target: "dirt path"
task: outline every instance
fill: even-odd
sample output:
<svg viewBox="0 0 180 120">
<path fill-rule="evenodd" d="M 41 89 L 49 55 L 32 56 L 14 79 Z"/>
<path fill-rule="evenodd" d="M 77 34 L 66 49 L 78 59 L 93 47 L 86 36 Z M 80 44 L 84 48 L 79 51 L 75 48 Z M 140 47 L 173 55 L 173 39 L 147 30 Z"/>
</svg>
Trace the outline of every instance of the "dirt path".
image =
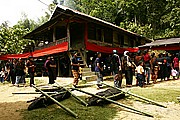
<svg viewBox="0 0 180 120">
<path fill-rule="evenodd" d="M 15 95 L 11 94 L 14 92 L 34 92 L 35 90 L 34 88 L 30 87 L 27 84 L 27 87 L 22 87 L 24 86 L 18 87 L 13 86 L 10 84 L 6 84 L 2 85 L 1 83 L 0 88 L 0 110 L 1 112 L 0 116 L 0 120 L 22 120 L 22 116 L 20 115 L 20 111 L 22 110 L 26 110 L 29 104 L 26 103 L 26 101 L 34 99 L 35 97 L 39 97 L 41 95 L 35 94 L 31 94 L 25 95 L 27 94 Z M 62 85 L 66 85 L 70 83 L 72 83 L 72 78 L 60 78 L 56 81 Z M 35 79 L 40 79 L 42 84 L 48 85 L 48 78 L 44 78 L 46 77 L 42 78 L 37 78 Z"/>
<path fill-rule="evenodd" d="M 26 110 L 28 106 L 29 105 L 25 102 L 27 101 L 39 96 L 40 95 L 33 94 L 35 95 L 12 95 L 12 92 L 34 92 L 34 88 L 28 87 L 11 87 L 11 85 L 7 84 L 3 85 L 0 85 L 0 109 L 1 113 L 0 116 L 0 120 L 22 120 L 22 116 L 20 114 L 21 110 Z M 146 111 L 153 114 L 156 118 L 151 118 L 125 111 L 124 109 L 119 109 L 119 111 L 115 117 L 114 120 L 170 120 L 168 119 L 176 120 L 180 119 L 180 105 L 171 102 L 167 103 L 161 103 L 168 106 L 168 108 L 163 108 L 153 105 L 147 104 L 140 102 L 131 100 L 127 102 L 131 102 L 133 107 L 140 109 L 138 110 Z M 175 80 L 177 81 L 169 81 L 156 84 L 151 87 L 164 88 L 170 88 L 180 90 L 180 80 Z M 66 85 L 70 83 L 72 83 L 73 79 L 71 78 L 60 78 L 56 81 L 62 85 Z M 84 90 L 89 92 L 94 93 L 104 90 L 105 89 L 99 90 L 94 86 L 86 88 L 81 88 Z M 47 78 L 37 78 L 43 80 L 43 84 L 47 85 L 48 81 Z M 85 95 L 79 92 L 73 92 L 77 95 Z M 107 83 L 112 85 L 114 83 L 111 81 L 106 81 Z M 90 82 L 91 84 L 96 82 Z M 127 88 L 130 89 L 132 88 Z"/>
<path fill-rule="evenodd" d="M 153 115 L 155 117 L 153 118 L 152 118 L 136 114 L 130 112 L 123 109 L 123 111 L 121 108 L 113 120 L 179 120 L 180 118 L 180 104 L 177 104 L 173 102 L 165 102 L 160 104 L 162 104 L 168 107 L 167 108 L 163 108 L 158 106 L 144 103 L 137 101 L 131 100 L 127 102 L 129 102 L 131 103 L 133 107 L 139 109 L 137 110 L 145 111 Z M 156 88 L 171 89 L 175 90 L 180 91 L 180 80 L 175 80 L 177 81 L 166 81 L 158 83 L 152 86 L 152 88 Z M 144 89 L 143 87 L 142 89 Z"/>
</svg>

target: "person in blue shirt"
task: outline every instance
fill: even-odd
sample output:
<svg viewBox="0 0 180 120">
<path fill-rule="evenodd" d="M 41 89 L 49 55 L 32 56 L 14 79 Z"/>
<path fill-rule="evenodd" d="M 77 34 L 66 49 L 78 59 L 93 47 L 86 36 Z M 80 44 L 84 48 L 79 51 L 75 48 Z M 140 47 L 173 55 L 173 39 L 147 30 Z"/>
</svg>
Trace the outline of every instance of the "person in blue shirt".
<svg viewBox="0 0 180 120">
<path fill-rule="evenodd" d="M 97 52 L 97 57 L 95 61 L 95 72 L 97 76 L 97 86 L 99 90 L 102 86 L 101 82 L 103 81 L 103 77 L 102 72 L 103 72 L 103 68 L 101 64 L 101 58 L 100 60 L 101 56 L 101 53 L 99 52 Z"/>
</svg>

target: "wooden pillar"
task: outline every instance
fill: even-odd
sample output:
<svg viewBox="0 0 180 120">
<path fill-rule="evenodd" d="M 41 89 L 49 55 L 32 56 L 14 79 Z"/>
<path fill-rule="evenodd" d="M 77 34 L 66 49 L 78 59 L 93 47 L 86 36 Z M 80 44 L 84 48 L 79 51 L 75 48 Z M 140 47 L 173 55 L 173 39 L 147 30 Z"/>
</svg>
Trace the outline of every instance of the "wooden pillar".
<svg viewBox="0 0 180 120">
<path fill-rule="evenodd" d="M 84 45 L 85 43 L 84 47 L 85 46 L 83 54 L 84 56 L 84 62 L 86 65 L 86 67 L 88 67 L 87 64 L 87 58 L 86 45 L 88 42 L 88 25 L 86 21 L 84 31 Z"/>
<path fill-rule="evenodd" d="M 56 28 L 54 26 L 53 31 L 53 42 L 57 41 L 56 40 Z"/>
<path fill-rule="evenodd" d="M 72 50 L 71 49 L 71 44 L 70 31 L 70 24 L 68 20 L 67 25 L 67 33 L 68 47 L 68 51 Z M 71 64 L 67 67 L 69 67 L 69 76 L 71 76 L 72 75 L 71 70 Z M 70 60 L 71 62 L 71 57 Z"/>
<path fill-rule="evenodd" d="M 60 71 L 61 73 L 60 68 L 60 58 L 58 54 L 58 64 L 57 62 L 58 74 L 56 75 L 60 76 Z"/>
<path fill-rule="evenodd" d="M 70 39 L 70 23 L 68 21 L 67 26 L 67 34 L 68 46 L 69 51 L 71 46 L 69 45 L 71 45 L 70 42 L 71 44 Z"/>
</svg>

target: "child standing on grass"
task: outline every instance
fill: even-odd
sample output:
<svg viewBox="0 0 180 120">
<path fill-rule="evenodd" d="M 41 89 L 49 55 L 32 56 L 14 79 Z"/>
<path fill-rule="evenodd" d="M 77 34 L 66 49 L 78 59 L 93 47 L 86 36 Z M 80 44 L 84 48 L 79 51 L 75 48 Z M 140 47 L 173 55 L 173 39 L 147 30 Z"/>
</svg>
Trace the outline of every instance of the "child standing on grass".
<svg viewBox="0 0 180 120">
<path fill-rule="evenodd" d="M 136 67 L 137 75 L 138 85 L 141 87 L 143 87 L 144 81 L 144 73 L 143 62 L 141 60 L 138 65 L 138 67 Z"/>
<path fill-rule="evenodd" d="M 4 83 L 5 77 L 5 75 L 6 73 L 4 68 L 3 67 L 0 73 L 0 82 L 3 83 Z"/>
<path fill-rule="evenodd" d="M 172 67 L 171 74 L 173 78 L 174 79 L 176 79 L 174 78 L 178 76 L 178 72 L 174 69 Z M 178 78 L 177 77 L 177 79 L 178 79 Z"/>
</svg>

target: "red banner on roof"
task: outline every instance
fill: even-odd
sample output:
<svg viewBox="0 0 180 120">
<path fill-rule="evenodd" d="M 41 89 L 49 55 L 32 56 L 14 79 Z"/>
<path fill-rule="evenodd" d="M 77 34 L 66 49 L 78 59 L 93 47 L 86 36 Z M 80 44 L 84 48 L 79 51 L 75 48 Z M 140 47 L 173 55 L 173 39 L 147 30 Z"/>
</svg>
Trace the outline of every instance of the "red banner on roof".
<svg viewBox="0 0 180 120">
<path fill-rule="evenodd" d="M 86 42 L 86 49 L 89 50 L 96 52 L 108 53 L 112 53 L 113 50 L 117 50 L 119 54 L 120 53 L 121 55 L 124 51 L 135 52 L 136 52 L 140 49 L 138 48 L 118 48 L 120 47 L 116 48 L 110 47 L 100 46 L 95 44 L 89 43 L 91 42 Z"/>
<path fill-rule="evenodd" d="M 14 59 L 23 58 L 28 58 L 30 56 L 37 57 L 53 54 L 63 52 L 68 50 L 68 42 L 63 42 L 63 43 L 53 46 L 39 50 L 35 50 L 34 52 L 30 53 L 16 54 L 12 54 L 2 55 L 0 56 L 0 60 L 6 60 L 16 58 Z"/>
</svg>

